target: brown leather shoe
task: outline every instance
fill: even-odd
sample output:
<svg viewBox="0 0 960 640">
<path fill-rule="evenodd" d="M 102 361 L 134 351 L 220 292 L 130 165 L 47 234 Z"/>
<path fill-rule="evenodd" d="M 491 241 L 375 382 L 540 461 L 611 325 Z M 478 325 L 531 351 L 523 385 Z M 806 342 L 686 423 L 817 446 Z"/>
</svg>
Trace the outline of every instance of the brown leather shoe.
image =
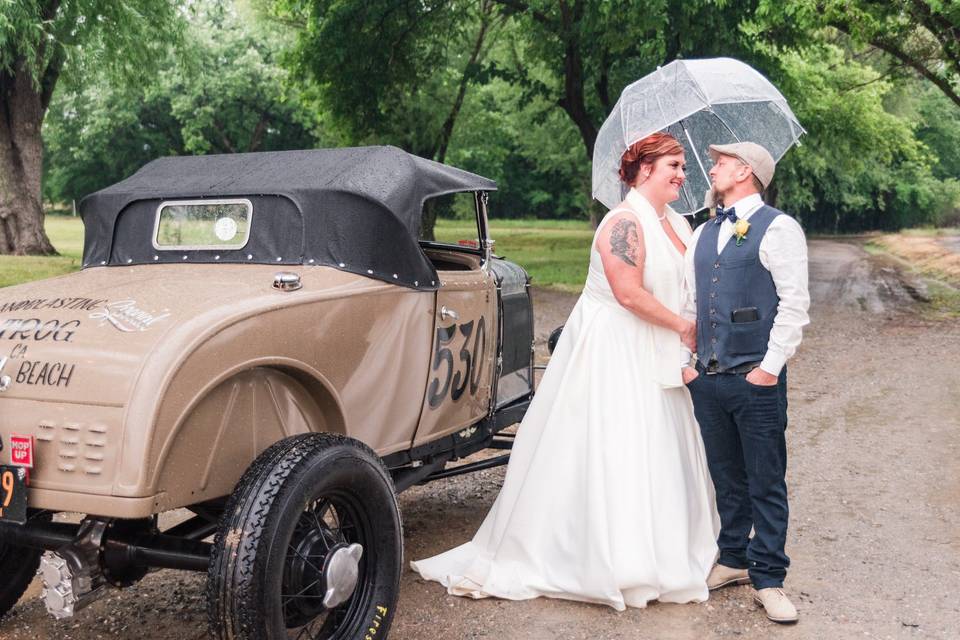
<svg viewBox="0 0 960 640">
<path fill-rule="evenodd" d="M 747 569 L 736 569 L 717 563 L 713 567 L 707 579 L 707 587 L 711 591 L 728 586 L 746 584 L 750 582 L 750 580 Z"/>
<path fill-rule="evenodd" d="M 775 622 L 788 624 L 798 622 L 798 613 L 796 609 L 784 592 L 782 588 L 764 588 L 755 591 L 754 598 L 755 602 L 764 608 L 767 618 Z"/>
</svg>

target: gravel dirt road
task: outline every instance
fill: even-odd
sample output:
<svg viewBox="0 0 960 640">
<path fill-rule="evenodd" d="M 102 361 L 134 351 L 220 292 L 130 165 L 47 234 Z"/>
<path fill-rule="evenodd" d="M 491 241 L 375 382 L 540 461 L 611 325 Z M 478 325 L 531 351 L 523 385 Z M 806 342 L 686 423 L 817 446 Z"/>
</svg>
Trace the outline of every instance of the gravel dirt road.
<svg viewBox="0 0 960 640">
<path fill-rule="evenodd" d="M 960 624 L 960 458 L 960 322 L 926 320 L 916 302 L 924 288 L 881 257 L 868 255 L 855 241 L 812 240 L 811 249 L 812 322 L 800 351 L 790 365 L 789 469 L 791 524 L 787 550 L 793 561 L 786 586 L 800 610 L 801 622 L 788 628 L 769 623 L 753 605 L 749 586 L 717 591 L 706 604 L 659 604 L 619 613 L 604 607 L 544 599 L 528 602 L 476 601 L 447 597 L 442 588 L 405 569 L 397 617 L 390 637 L 400 640 L 467 639 L 680 639 L 777 637 L 787 639 L 898 638 L 958 638 Z M 46 616 L 36 583 L 0 627 L 1 640 L 192 638 L 206 637 L 202 576 L 160 571 L 136 586 L 95 603 L 71 621 L 57 622 Z M 414 488 L 402 495 L 407 559 L 429 556 L 470 539 L 492 503 L 504 475 L 501 468 Z M 538 289 L 535 300 L 540 355 L 550 329 L 562 323 L 577 297 Z"/>
</svg>

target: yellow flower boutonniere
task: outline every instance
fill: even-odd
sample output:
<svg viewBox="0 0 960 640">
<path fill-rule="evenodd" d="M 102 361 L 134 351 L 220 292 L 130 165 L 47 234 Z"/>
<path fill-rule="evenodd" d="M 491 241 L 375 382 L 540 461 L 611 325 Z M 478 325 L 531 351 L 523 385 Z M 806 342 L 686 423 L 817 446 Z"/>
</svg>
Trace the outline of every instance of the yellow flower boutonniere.
<svg viewBox="0 0 960 640">
<path fill-rule="evenodd" d="M 738 219 L 734 226 L 734 233 L 736 237 L 736 245 L 739 247 L 749 231 L 750 225 L 748 221 L 744 219 Z"/>
</svg>

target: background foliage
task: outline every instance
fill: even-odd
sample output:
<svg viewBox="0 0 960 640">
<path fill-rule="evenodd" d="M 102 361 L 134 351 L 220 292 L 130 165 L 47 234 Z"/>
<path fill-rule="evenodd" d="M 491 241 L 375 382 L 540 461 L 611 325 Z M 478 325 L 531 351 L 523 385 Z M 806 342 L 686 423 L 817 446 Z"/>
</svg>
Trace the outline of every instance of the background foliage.
<svg viewBox="0 0 960 640">
<path fill-rule="evenodd" d="M 587 0 L 251 0 L 246 2 L 198 0 L 181 4 L 182 33 L 147 48 L 162 60 L 159 71 L 131 79 L 76 53 L 74 80 L 56 90 L 44 126 L 44 198 L 60 206 L 128 175 L 151 158 L 169 154 L 214 153 L 385 142 L 495 178 L 501 189 L 492 199 L 493 216 L 586 220 L 591 215 L 589 142 L 624 85 L 677 57 L 735 56 L 760 69 L 781 89 L 809 134 L 779 165 L 772 196 L 778 206 L 798 216 L 808 231 L 840 232 L 960 223 L 960 105 L 952 98 L 960 85 L 955 43 L 943 34 L 960 33 L 959 3 L 808 0 L 786 3 L 769 0 L 656 0 L 620 3 Z"/>
</svg>

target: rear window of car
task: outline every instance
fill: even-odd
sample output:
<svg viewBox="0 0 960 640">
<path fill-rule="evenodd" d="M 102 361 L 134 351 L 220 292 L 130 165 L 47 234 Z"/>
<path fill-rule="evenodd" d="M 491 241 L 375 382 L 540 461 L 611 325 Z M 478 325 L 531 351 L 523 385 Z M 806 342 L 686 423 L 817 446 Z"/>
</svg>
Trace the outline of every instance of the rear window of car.
<svg viewBox="0 0 960 640">
<path fill-rule="evenodd" d="M 154 248 L 161 250 L 241 249 L 248 243 L 253 207 L 248 199 L 226 199 L 221 200 L 191 200 L 162 202 L 157 209 L 153 239 Z"/>
</svg>

